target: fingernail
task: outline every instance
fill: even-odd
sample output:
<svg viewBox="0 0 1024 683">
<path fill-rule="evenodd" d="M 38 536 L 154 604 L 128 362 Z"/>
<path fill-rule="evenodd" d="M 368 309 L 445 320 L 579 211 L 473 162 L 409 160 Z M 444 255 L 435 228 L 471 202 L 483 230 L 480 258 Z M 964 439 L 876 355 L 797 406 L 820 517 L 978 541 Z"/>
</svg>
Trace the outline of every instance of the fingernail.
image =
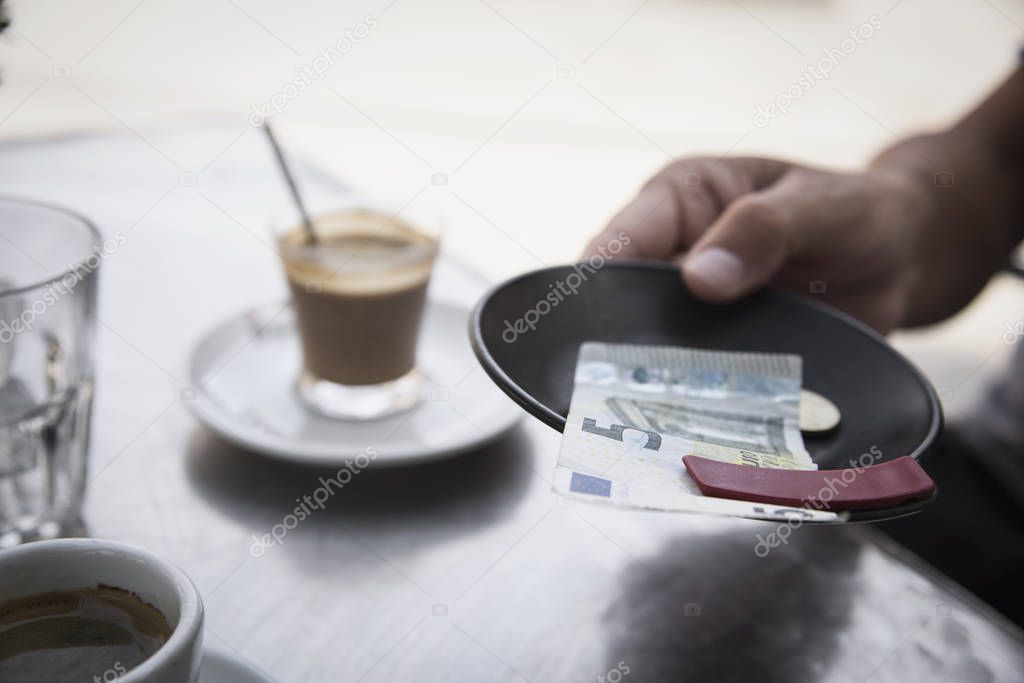
<svg viewBox="0 0 1024 683">
<path fill-rule="evenodd" d="M 742 289 L 744 268 L 739 258 L 733 253 L 718 247 L 708 247 L 690 256 L 684 261 L 683 268 L 688 277 L 697 280 L 706 287 L 718 295 L 727 298 L 736 295 Z"/>
</svg>

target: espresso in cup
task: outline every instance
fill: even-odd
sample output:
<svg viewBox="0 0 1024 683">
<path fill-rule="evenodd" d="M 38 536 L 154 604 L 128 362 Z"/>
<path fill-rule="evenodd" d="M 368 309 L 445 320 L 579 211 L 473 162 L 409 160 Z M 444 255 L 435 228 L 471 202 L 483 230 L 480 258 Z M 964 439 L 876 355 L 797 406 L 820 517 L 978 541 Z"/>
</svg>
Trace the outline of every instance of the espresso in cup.
<svg viewBox="0 0 1024 683">
<path fill-rule="evenodd" d="M 317 242 L 312 245 L 305 230 L 300 225 L 280 235 L 279 242 L 301 344 L 304 370 L 299 390 L 313 407 L 333 416 L 373 417 L 376 410 L 384 414 L 409 402 L 409 393 L 419 387 L 415 369 L 417 344 L 428 284 L 438 246 L 437 239 L 396 215 L 368 208 L 352 208 L 318 215 L 314 220 Z"/>
<path fill-rule="evenodd" d="M 74 590 L 50 591 L 12 599 L 0 604 L 0 681 L 7 683 L 25 683 L 43 681 L 54 683 L 89 680 L 114 680 L 134 669 L 154 654 L 171 637 L 172 629 L 163 614 L 155 607 L 129 591 L 104 585 Z"/>
<path fill-rule="evenodd" d="M 143 549 L 105 540 L 84 538 L 32 542 L 0 552 L 0 679 L 3 683 L 44 682 L 193 683 L 197 683 L 202 652 L 203 611 L 200 596 L 187 576 L 168 562 Z"/>
</svg>

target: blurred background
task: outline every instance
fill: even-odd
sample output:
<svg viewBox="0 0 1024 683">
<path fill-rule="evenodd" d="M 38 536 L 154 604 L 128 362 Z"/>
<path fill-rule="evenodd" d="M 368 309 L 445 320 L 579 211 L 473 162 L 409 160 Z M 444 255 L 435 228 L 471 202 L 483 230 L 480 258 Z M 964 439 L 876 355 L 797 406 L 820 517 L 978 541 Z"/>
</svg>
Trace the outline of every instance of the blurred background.
<svg viewBox="0 0 1024 683">
<path fill-rule="evenodd" d="M 268 112 L 290 150 L 361 191 L 389 198 L 407 197 L 426 187 L 446 208 L 450 221 L 447 248 L 494 278 L 571 259 L 642 181 L 673 156 L 692 154 L 777 155 L 823 165 L 854 168 L 900 137 L 949 122 L 1005 75 L 1024 39 L 1024 3 L 1001 0 L 927 2 L 630 0 L 599 3 L 491 0 L 282 3 L 259 0 L 59 2 L 11 2 L 12 27 L 0 42 L 0 137 L 6 140 L 103 130 L 125 135 L 166 174 L 165 184 L 180 196 L 217 168 L 217 159 L 241 139 L 254 134 L 254 111 Z M 898 334 L 895 341 L 929 372 L 952 414 L 968 404 L 1008 351 L 1001 334 L 1022 315 L 1010 305 L 1015 283 L 1000 280 L 959 319 L 927 334 Z M 188 151 L 153 142 L 161 130 L 212 125 L 205 147 Z M 795 94 L 785 114 L 756 120 L 757 111 L 788 93 Z M 807 78 L 808 67 L 833 54 L 829 78 Z M 238 229 L 210 208 L 210 231 Z M 871 25 L 871 38 L 851 42 L 850 33 Z M 141 207 L 151 205 L 160 194 L 138 198 Z M 306 88 L 288 87 L 305 73 Z"/>
</svg>

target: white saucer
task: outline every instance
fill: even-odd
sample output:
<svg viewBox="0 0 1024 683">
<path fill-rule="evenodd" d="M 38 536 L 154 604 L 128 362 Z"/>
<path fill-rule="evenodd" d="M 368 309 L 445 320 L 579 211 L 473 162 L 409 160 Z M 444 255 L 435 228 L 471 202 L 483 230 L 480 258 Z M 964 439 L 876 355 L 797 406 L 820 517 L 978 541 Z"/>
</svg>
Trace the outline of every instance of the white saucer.
<svg viewBox="0 0 1024 683">
<path fill-rule="evenodd" d="M 224 439 L 277 459 L 336 467 L 371 448 L 377 453 L 373 465 L 407 464 L 450 456 L 478 447 L 500 436 L 516 424 L 523 412 L 489 380 L 471 352 L 467 331 L 470 308 L 460 303 L 430 298 L 426 307 L 417 355 L 417 368 L 427 377 L 425 401 L 409 411 L 378 420 L 361 422 L 328 419 L 312 412 L 300 401 L 294 384 L 301 365 L 301 352 L 291 309 L 279 304 L 245 312 L 218 325 L 201 338 L 192 351 L 189 375 L 195 399 L 186 401 L 195 416 Z"/>
<path fill-rule="evenodd" d="M 206 646 L 203 651 L 200 673 L 199 683 L 274 683 L 274 681 L 242 659 L 231 653 Z"/>
</svg>

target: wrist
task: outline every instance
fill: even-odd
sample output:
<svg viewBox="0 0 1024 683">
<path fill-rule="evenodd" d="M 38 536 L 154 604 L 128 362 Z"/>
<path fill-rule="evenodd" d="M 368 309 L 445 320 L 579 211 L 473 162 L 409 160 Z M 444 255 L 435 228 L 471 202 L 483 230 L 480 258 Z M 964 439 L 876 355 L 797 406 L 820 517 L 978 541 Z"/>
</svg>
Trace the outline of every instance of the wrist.
<svg viewBox="0 0 1024 683">
<path fill-rule="evenodd" d="M 892 227 L 903 231 L 910 254 L 907 265 L 908 299 L 906 325 L 930 324 L 949 316 L 970 302 L 994 274 L 1005 265 L 1012 250 L 1023 238 L 1018 169 L 1012 169 L 995 147 L 979 139 L 973 130 L 956 127 L 948 131 L 914 137 L 885 150 L 870 164 L 868 173 L 885 178 L 888 192 L 899 195 L 906 208 Z"/>
<path fill-rule="evenodd" d="M 1010 147 L 997 145 L 995 136 L 985 136 L 977 126 L 958 125 L 946 131 L 916 136 L 900 142 L 885 150 L 869 164 L 869 172 L 885 174 L 911 184 L 922 199 L 931 205 L 932 219 L 952 230 L 957 229 L 968 232 L 967 237 L 996 261 L 996 267 L 1001 266 L 1015 246 L 1024 240 L 1024 163 Z"/>
</svg>

